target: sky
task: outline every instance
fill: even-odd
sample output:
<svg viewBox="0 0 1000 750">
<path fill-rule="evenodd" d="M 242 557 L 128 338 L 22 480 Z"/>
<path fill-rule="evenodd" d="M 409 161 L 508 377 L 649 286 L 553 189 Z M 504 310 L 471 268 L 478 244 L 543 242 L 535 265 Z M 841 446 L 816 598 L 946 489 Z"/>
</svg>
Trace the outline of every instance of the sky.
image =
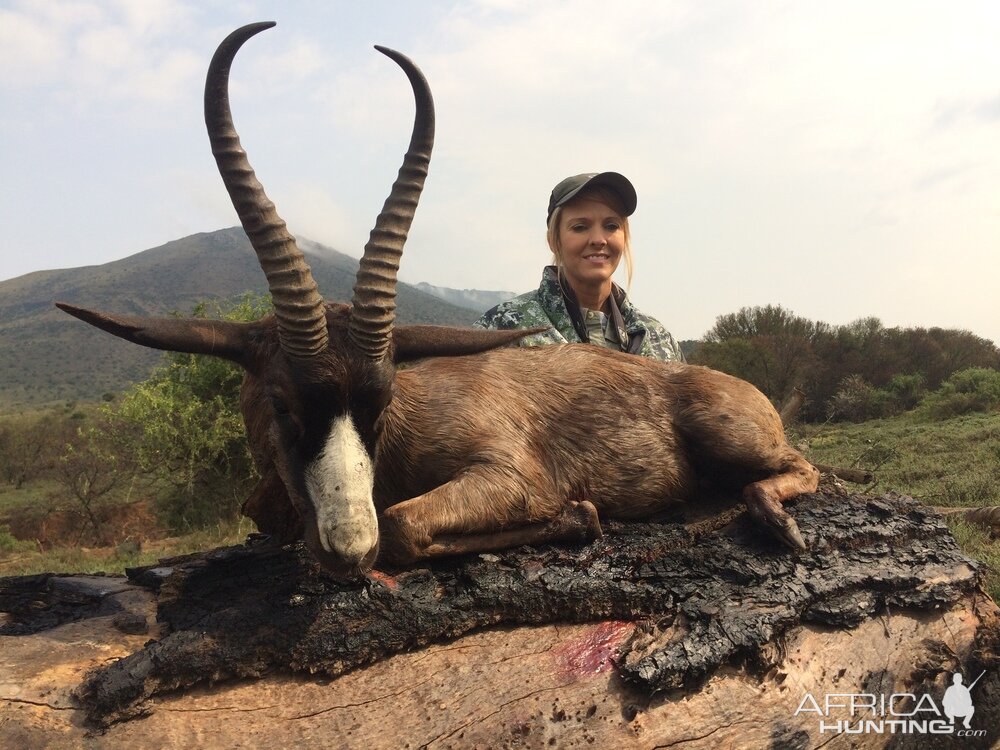
<svg viewBox="0 0 1000 750">
<path fill-rule="evenodd" d="M 0 0 L 0 281 L 38 270 L 101 264 L 189 235 L 238 224 L 211 157 L 201 110 L 205 70 L 216 46 L 233 29 L 255 20 L 279 23 L 246 43 L 233 64 L 231 95 L 236 126 L 258 176 L 293 232 L 358 257 L 397 170 L 412 127 L 413 101 L 403 73 L 371 46 L 383 44 L 408 54 L 424 71 L 435 95 L 438 131 L 429 176 L 402 262 L 400 279 L 459 288 L 533 290 L 550 255 L 543 234 L 549 190 L 564 176 L 614 169 L 631 178 L 640 199 L 631 223 L 635 268 L 630 297 L 680 339 L 701 338 L 720 315 L 753 305 L 778 304 L 809 319 L 840 325 L 872 315 L 888 326 L 961 328 L 1000 343 L 1000 8 L 996 0 L 935 2 L 624 0 L 305 1 L 223 0 Z"/>
</svg>

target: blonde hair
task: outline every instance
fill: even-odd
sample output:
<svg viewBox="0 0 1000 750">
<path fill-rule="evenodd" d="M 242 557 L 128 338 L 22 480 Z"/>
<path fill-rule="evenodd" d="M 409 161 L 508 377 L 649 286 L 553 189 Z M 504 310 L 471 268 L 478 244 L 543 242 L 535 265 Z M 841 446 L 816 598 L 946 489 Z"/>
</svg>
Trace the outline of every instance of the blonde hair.
<svg viewBox="0 0 1000 750">
<path fill-rule="evenodd" d="M 633 272 L 633 260 L 631 250 L 630 233 L 628 217 L 623 214 L 623 208 L 619 196 L 612 190 L 604 186 L 598 186 L 591 188 L 586 188 L 566 204 L 555 209 L 550 217 L 547 228 L 546 238 L 553 255 L 552 263 L 557 267 L 557 271 L 561 276 L 563 265 L 560 252 L 559 235 L 559 224 L 564 207 L 582 199 L 588 199 L 597 201 L 609 207 L 621 216 L 624 237 L 623 254 L 626 270 L 626 291 L 630 288 Z"/>
</svg>

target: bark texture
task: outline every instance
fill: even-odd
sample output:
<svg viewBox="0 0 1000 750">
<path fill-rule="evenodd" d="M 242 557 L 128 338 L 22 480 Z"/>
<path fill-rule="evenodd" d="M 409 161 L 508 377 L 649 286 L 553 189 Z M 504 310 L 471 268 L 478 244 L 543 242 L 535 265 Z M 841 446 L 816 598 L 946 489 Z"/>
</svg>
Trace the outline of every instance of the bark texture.
<svg viewBox="0 0 1000 750">
<path fill-rule="evenodd" d="M 527 548 L 449 560 L 344 586 L 324 575 L 300 545 L 277 549 L 259 545 L 221 549 L 130 571 L 128 579 L 44 576 L 0 581 L 0 608 L 8 613 L 0 631 L 7 643 L 83 626 L 89 618 L 119 632 L 123 645 L 77 683 L 73 722 L 108 731 L 108 740 L 133 741 L 164 711 L 220 711 L 242 705 L 259 720 L 267 710 L 297 719 L 297 731 L 339 731 L 343 746 L 414 747 L 568 746 L 577 742 L 641 748 L 684 741 L 691 747 L 851 747 L 929 747 L 956 740 L 950 736 L 834 736 L 820 732 L 816 716 L 795 713 L 803 694 L 928 692 L 938 703 L 955 670 L 971 681 L 986 669 L 973 694 L 977 708 L 973 726 L 988 733 L 962 742 L 965 747 L 989 747 L 1000 730 L 1000 627 L 995 604 L 980 592 L 980 565 L 962 556 L 939 516 L 908 498 L 816 494 L 801 497 L 790 508 L 812 549 L 790 553 L 740 517 L 724 527 L 654 523 L 607 524 L 605 538 L 581 548 Z M 298 703 L 304 693 L 327 691 L 306 701 L 331 705 L 317 714 Z M 184 742 L 207 740 L 194 729 L 188 717 Z M 251 731 L 250 715 L 228 719 Z M 145 722 L 111 725 L 154 712 Z M 253 693 L 270 685 L 270 703 Z M 156 637 L 139 648 L 145 627 Z M 176 708 L 195 701 L 211 708 Z"/>
</svg>

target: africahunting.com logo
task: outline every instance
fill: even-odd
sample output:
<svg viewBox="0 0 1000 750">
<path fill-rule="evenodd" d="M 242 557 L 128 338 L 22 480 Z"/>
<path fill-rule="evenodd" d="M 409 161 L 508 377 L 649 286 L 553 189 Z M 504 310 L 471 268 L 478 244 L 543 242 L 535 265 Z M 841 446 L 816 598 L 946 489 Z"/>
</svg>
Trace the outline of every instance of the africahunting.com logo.
<svg viewBox="0 0 1000 750">
<path fill-rule="evenodd" d="M 929 693 L 894 693 L 890 695 L 867 693 L 831 693 L 818 698 L 810 693 L 805 693 L 794 715 L 816 715 L 820 734 L 950 734 L 960 737 L 985 737 L 986 729 L 972 729 L 971 721 L 975 712 L 972 690 L 985 673 L 985 671 L 966 687 L 962 673 L 952 673 L 951 683 L 938 703 Z"/>
</svg>

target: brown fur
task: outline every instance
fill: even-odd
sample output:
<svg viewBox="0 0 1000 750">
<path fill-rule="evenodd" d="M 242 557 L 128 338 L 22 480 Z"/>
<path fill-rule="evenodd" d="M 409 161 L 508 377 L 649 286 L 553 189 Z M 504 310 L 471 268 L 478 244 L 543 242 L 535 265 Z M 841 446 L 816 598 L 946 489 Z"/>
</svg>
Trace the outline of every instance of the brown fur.
<svg viewBox="0 0 1000 750">
<path fill-rule="evenodd" d="M 428 359 L 395 373 L 391 401 L 378 420 L 375 448 L 376 468 L 374 499 L 381 519 L 384 559 L 402 563 L 428 556 L 494 548 L 551 536 L 547 524 L 562 520 L 568 505 L 589 500 L 602 518 L 646 519 L 676 505 L 696 502 L 702 478 L 717 476 L 735 477 L 754 516 L 788 541 L 780 527 L 794 524 L 780 508 L 782 500 L 817 488 L 818 472 L 786 443 L 780 419 L 766 397 L 746 382 L 706 368 L 659 362 L 583 344 L 536 348 L 498 349 L 473 356 Z M 267 408 L 259 396 L 263 385 L 250 375 L 245 388 L 244 415 L 264 481 L 273 483 L 274 459 Z M 246 507 L 264 531 L 276 532 L 293 527 L 289 505 Z M 594 524 L 568 525 L 567 537 L 595 536 Z M 512 529 L 527 529 L 527 533 L 506 539 Z"/>
</svg>

